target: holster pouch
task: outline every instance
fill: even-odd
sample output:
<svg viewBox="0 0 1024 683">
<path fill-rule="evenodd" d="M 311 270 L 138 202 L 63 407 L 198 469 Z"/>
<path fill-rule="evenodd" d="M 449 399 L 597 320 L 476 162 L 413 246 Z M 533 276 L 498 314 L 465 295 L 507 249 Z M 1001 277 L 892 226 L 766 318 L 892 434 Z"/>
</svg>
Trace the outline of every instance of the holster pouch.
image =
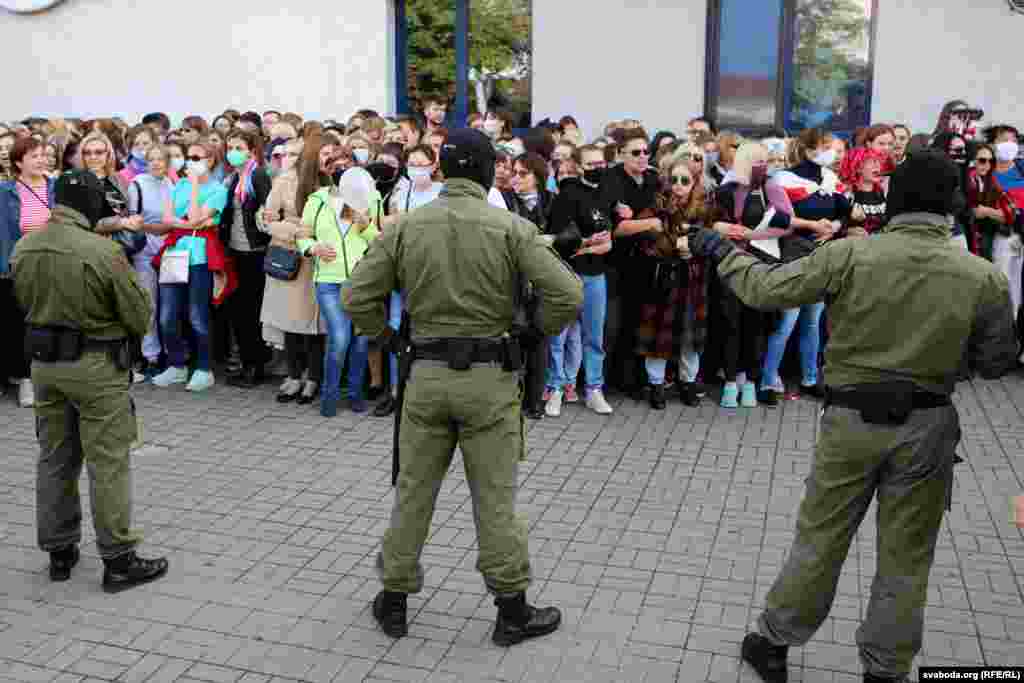
<svg viewBox="0 0 1024 683">
<path fill-rule="evenodd" d="M 26 333 L 26 350 L 33 360 L 46 363 L 63 362 L 73 362 L 79 360 L 82 356 L 84 344 L 84 336 L 81 331 L 71 328 L 55 326 L 29 327 Z"/>
<path fill-rule="evenodd" d="M 470 369 L 474 360 L 476 342 L 471 339 L 450 339 L 447 343 L 447 348 L 448 362 L 450 369 L 458 371 L 465 371 Z"/>
<path fill-rule="evenodd" d="M 502 354 L 502 366 L 504 371 L 511 372 L 517 372 L 523 368 L 523 355 L 521 346 L 518 340 L 511 336 L 505 336 L 502 340 L 503 351 Z"/>
<path fill-rule="evenodd" d="M 111 348 L 110 356 L 112 360 L 119 371 L 125 372 L 132 368 L 133 364 L 132 352 L 129 343 L 126 342 Z"/>
</svg>

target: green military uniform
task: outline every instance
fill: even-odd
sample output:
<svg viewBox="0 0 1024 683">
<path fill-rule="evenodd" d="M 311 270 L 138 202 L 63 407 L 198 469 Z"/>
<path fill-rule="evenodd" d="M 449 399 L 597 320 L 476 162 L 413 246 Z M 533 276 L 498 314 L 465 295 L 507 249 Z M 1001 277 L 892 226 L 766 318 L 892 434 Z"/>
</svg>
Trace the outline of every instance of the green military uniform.
<svg viewBox="0 0 1024 683">
<path fill-rule="evenodd" d="M 26 314 L 28 327 L 64 326 L 79 329 L 86 340 L 85 351 L 78 361 L 45 363 L 35 360 L 32 366 L 38 436 L 41 450 L 37 474 L 37 513 L 39 546 L 48 553 L 80 542 L 81 512 L 78 483 L 83 462 L 88 466 L 94 523 L 100 555 L 105 559 L 119 557 L 135 548 L 142 536 L 131 528 L 131 505 L 129 447 L 137 435 L 134 408 L 129 395 L 129 369 L 117 367 L 112 353 L 117 341 L 146 334 L 152 305 L 120 247 L 110 240 L 93 234 L 87 217 L 67 206 L 57 205 L 46 229 L 22 237 L 12 258 L 16 297 Z"/>
<path fill-rule="evenodd" d="M 949 244 L 949 223 L 938 214 L 910 213 L 894 217 L 883 235 L 867 239 L 843 239 L 820 248 L 807 257 L 785 265 L 768 266 L 736 249 L 724 257 L 717 268 L 720 277 L 747 305 L 764 310 L 787 308 L 827 300 L 832 327 L 824 368 L 830 392 L 899 380 L 910 381 L 917 390 L 946 397 L 951 393 L 966 356 L 984 376 L 997 376 L 1014 366 L 1016 348 L 1007 280 L 991 264 Z M 903 425 L 868 424 L 858 410 L 830 404 L 826 407 L 804 498 L 800 507 L 794 544 L 759 621 L 759 633 L 775 646 L 802 645 L 809 640 L 828 615 L 848 548 L 876 492 L 878 499 L 878 568 L 865 618 L 856 635 L 866 673 L 880 678 L 903 679 L 921 646 L 928 579 L 941 520 L 951 497 L 954 453 L 960 438 L 958 415 L 952 404 L 913 412 Z"/>
<path fill-rule="evenodd" d="M 541 326 L 545 335 L 556 334 L 574 319 L 582 300 L 582 284 L 568 266 L 539 238 L 535 225 L 486 203 L 486 192 L 475 181 L 448 179 L 440 199 L 403 217 L 375 243 L 354 271 L 344 306 L 362 335 L 381 336 L 388 325 L 382 303 L 394 289 L 403 290 L 415 345 L 450 339 L 498 340 L 512 328 L 517 277 L 533 282 L 542 302 Z M 423 574 L 419 561 L 441 484 L 458 443 L 461 447 L 473 503 L 479 542 L 478 568 L 490 590 L 499 596 L 524 592 L 530 581 L 526 526 L 514 515 L 518 463 L 525 449 L 518 373 L 504 370 L 500 362 L 476 363 L 468 370 L 458 371 L 439 361 L 417 360 L 412 367 L 401 417 L 400 449 L 402 460 L 391 524 L 385 535 L 379 563 L 385 591 L 415 593 L 422 589 Z"/>
</svg>

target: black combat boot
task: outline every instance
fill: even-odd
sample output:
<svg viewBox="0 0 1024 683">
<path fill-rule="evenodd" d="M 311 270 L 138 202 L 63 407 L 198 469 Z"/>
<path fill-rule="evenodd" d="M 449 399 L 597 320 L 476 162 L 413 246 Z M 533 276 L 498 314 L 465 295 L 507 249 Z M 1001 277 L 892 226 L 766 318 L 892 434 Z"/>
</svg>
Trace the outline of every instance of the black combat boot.
<svg viewBox="0 0 1024 683">
<path fill-rule="evenodd" d="M 766 683 L 788 683 L 788 668 L 787 664 L 788 646 L 776 646 L 758 633 L 748 633 L 743 640 L 741 649 L 742 659 L 750 664 Z"/>
<path fill-rule="evenodd" d="M 80 553 L 77 545 L 71 545 L 56 551 L 50 553 L 50 561 L 49 574 L 52 581 L 66 581 L 70 579 L 71 571 L 78 562 L 80 558 Z"/>
<path fill-rule="evenodd" d="M 561 611 L 554 607 L 537 608 L 527 604 L 525 593 L 520 593 L 510 598 L 495 598 L 495 604 L 498 608 L 498 615 L 492 639 L 495 644 L 501 646 L 508 646 L 519 643 L 525 640 L 549 634 L 557 630 L 561 623 Z"/>
<path fill-rule="evenodd" d="M 685 405 L 692 407 L 698 406 L 700 402 L 700 398 L 696 383 L 689 382 L 687 383 L 679 383 L 678 387 L 679 391 L 680 399 Z"/>
<path fill-rule="evenodd" d="M 655 410 L 664 410 L 666 407 L 665 390 L 664 385 L 654 385 L 650 387 L 649 401 L 651 408 Z"/>
<path fill-rule="evenodd" d="M 168 569 L 168 563 L 165 558 L 145 559 L 139 557 L 132 551 L 110 560 L 104 559 L 105 568 L 103 578 L 103 588 L 105 592 L 112 593 L 119 592 L 157 579 L 165 575 Z"/>
<path fill-rule="evenodd" d="M 408 631 L 407 620 L 407 593 L 393 592 L 384 590 L 377 595 L 373 603 L 373 615 L 384 632 L 392 638 L 400 638 L 407 635 Z"/>
</svg>

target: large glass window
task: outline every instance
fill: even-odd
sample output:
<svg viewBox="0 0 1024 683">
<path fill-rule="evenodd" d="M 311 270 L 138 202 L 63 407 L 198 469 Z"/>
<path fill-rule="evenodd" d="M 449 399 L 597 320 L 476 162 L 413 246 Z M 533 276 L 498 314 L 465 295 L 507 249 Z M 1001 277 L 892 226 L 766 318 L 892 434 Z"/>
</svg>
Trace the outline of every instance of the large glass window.
<svg viewBox="0 0 1024 683">
<path fill-rule="evenodd" d="M 532 0 L 395 0 L 398 43 L 398 110 L 403 113 L 422 111 L 426 99 L 440 98 L 448 104 L 448 120 L 451 125 L 462 125 L 460 114 L 498 110 L 508 113 L 517 125 L 531 125 L 531 96 Z M 468 31 L 464 35 L 458 14 L 468 7 Z M 461 101 L 457 84 L 461 73 L 466 79 L 465 96 Z M 469 45 L 464 59 L 458 49 L 460 38 Z"/>
<path fill-rule="evenodd" d="M 706 113 L 718 121 L 721 128 L 734 128 L 749 134 L 781 129 L 791 131 L 820 126 L 835 131 L 849 131 L 869 123 L 872 66 L 871 49 L 876 0 L 709 0 L 708 49 L 708 73 L 706 87 Z"/>
</svg>

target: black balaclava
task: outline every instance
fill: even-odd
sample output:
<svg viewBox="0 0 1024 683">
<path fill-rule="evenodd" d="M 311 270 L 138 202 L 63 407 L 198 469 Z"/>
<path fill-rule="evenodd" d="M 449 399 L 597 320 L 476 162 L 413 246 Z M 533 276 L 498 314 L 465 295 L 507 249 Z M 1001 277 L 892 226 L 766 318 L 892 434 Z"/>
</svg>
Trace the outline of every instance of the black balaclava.
<svg viewBox="0 0 1024 683">
<path fill-rule="evenodd" d="M 483 133 L 475 129 L 467 128 L 453 131 L 442 146 L 440 156 L 440 167 L 446 179 L 462 178 L 475 181 L 487 192 L 494 184 L 496 154 L 490 139 Z"/>
<path fill-rule="evenodd" d="M 945 153 L 932 149 L 924 149 L 909 155 L 905 162 L 897 167 L 891 175 L 890 185 L 887 200 L 887 215 L 890 219 L 900 214 L 915 212 L 924 212 L 946 216 L 955 212 L 959 185 L 959 171 Z"/>
<path fill-rule="evenodd" d="M 62 205 L 80 212 L 89 222 L 90 228 L 94 228 L 103 215 L 105 206 L 105 192 L 103 182 L 91 172 L 83 170 L 71 170 L 62 174 L 56 181 L 54 204 Z"/>
</svg>

